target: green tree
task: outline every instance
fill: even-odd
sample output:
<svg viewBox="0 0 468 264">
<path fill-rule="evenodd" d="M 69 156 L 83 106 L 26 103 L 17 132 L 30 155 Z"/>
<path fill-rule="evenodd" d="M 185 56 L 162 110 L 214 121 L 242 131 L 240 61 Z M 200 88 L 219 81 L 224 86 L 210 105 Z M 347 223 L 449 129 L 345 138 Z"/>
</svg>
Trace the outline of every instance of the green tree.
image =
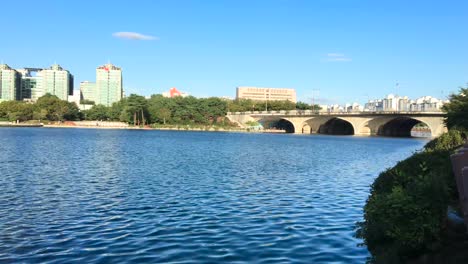
<svg viewBox="0 0 468 264">
<path fill-rule="evenodd" d="M 29 120 L 33 119 L 34 105 L 29 103 L 18 101 L 7 101 L 0 103 L 0 118 L 9 120 L 10 121 L 18 121 L 16 120 L 23 121 Z"/>
<path fill-rule="evenodd" d="M 313 105 L 309 104 L 300 101 L 296 103 L 296 109 L 299 110 L 321 110 L 321 108 L 320 106 L 316 104 L 312 107 L 312 106 Z"/>
<path fill-rule="evenodd" d="M 231 112 L 259 111 L 271 110 L 275 111 L 282 110 L 292 110 L 296 109 L 296 104 L 290 101 L 284 100 L 286 101 L 258 101 L 247 99 L 237 99 L 235 100 L 231 100 L 227 102 L 227 110 Z"/>
<path fill-rule="evenodd" d="M 304 102 L 299 101 L 299 102 L 296 103 L 296 109 L 301 110 L 310 110 L 311 108 L 312 107 L 308 104 Z"/>
<path fill-rule="evenodd" d="M 163 120 L 163 124 L 166 124 L 166 120 L 170 119 L 171 115 L 171 111 L 167 108 L 160 108 L 158 112 L 157 111 L 156 115 L 158 118 Z"/>
<path fill-rule="evenodd" d="M 43 120 L 47 119 L 47 110 L 43 109 L 38 109 L 35 107 L 33 114 L 33 119 L 36 120 Z"/>
<path fill-rule="evenodd" d="M 211 97 L 209 98 L 203 99 L 199 99 L 199 109 L 200 113 L 203 117 L 205 122 L 212 123 L 216 123 L 220 118 L 225 116 L 227 112 L 227 103 L 219 98 Z"/>
<path fill-rule="evenodd" d="M 462 129 L 464 130 L 468 130 L 468 84 L 466 88 L 460 88 L 460 92 L 457 94 L 453 94 L 449 97 L 450 102 L 444 105 L 443 109 L 447 114 L 445 121 L 446 124 L 449 129 L 454 128 Z"/>
<path fill-rule="evenodd" d="M 80 119 L 81 115 L 79 110 L 75 103 L 71 103 L 63 100 L 60 100 L 56 95 L 46 94 L 38 99 L 36 103 L 35 102 L 36 111 L 40 111 L 40 112 L 45 114 L 46 118 L 51 121 L 76 120 Z"/>
<path fill-rule="evenodd" d="M 131 94 L 130 96 L 122 100 L 123 106 L 123 110 L 120 116 L 121 121 L 129 122 L 134 125 L 145 125 L 147 118 L 147 102 L 145 98 L 141 96 L 135 94 Z"/>
<path fill-rule="evenodd" d="M 161 95 L 152 95 L 148 101 L 148 110 L 151 122 L 156 123 L 161 123 L 161 122 L 165 124 L 170 118 L 171 114 L 170 106 L 168 104 L 168 98 L 166 98 Z M 162 109 L 166 109 L 163 111 L 164 115 L 160 114 Z"/>
<path fill-rule="evenodd" d="M 91 109 L 83 111 L 83 114 L 87 120 L 109 120 L 109 113 L 110 107 L 107 107 L 103 105 L 94 105 Z"/>
<path fill-rule="evenodd" d="M 124 100 L 122 100 L 118 102 L 114 102 L 108 109 L 108 116 L 109 120 L 114 121 L 120 121 L 120 118 L 122 113 L 124 109 Z"/>
</svg>

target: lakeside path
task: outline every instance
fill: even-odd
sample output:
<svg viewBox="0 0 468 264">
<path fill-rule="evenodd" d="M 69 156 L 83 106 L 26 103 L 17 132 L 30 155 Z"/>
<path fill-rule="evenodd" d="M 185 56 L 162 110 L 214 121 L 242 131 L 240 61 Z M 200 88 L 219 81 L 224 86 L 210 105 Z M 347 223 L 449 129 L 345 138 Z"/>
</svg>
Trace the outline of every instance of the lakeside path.
<svg viewBox="0 0 468 264">
<path fill-rule="evenodd" d="M 285 133 L 285 131 L 279 130 L 265 130 L 261 131 L 257 130 L 251 130 L 249 131 L 245 129 L 228 129 L 220 128 L 216 129 L 212 127 L 208 129 L 200 128 L 193 128 L 181 127 L 177 128 L 173 127 L 174 128 L 168 127 L 162 128 L 140 127 L 128 126 L 124 127 L 120 126 L 91 126 L 69 125 L 44 125 L 41 127 L 48 128 L 72 128 L 95 129 L 108 129 L 131 130 L 152 130 L 175 131 L 193 131 L 216 132 L 224 132 L 247 133 Z"/>
</svg>

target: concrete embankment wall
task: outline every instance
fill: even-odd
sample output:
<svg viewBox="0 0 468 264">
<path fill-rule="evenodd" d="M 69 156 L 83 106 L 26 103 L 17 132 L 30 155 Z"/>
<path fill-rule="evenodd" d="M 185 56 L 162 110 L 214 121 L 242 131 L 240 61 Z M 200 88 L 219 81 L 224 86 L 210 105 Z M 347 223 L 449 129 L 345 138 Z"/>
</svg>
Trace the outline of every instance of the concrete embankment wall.
<svg viewBox="0 0 468 264">
<path fill-rule="evenodd" d="M 5 121 L 1 121 L 0 123 L 0 127 L 42 127 L 42 124 L 37 124 L 19 123 L 14 123 Z"/>
<path fill-rule="evenodd" d="M 73 123 L 77 126 L 91 126 L 110 127 L 128 127 L 130 126 L 126 123 L 122 122 L 102 121 L 75 121 L 71 122 Z"/>
</svg>

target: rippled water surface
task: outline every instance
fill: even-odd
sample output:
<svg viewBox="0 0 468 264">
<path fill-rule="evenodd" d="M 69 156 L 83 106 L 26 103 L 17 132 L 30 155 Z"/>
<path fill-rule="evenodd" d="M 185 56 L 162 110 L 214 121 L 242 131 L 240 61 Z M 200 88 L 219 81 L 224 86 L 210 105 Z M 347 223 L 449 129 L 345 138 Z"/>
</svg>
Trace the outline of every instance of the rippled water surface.
<svg viewBox="0 0 468 264">
<path fill-rule="evenodd" d="M 0 262 L 101 263 L 132 262 L 158 263 L 163 262 L 193 263 L 214 262 L 250 262 L 261 263 L 284 262 L 315 263 L 363 263 L 368 255 L 367 249 L 357 246 L 360 241 L 354 238 L 354 223 L 362 218 L 362 209 L 371 184 L 379 172 L 421 148 L 426 141 L 407 139 L 253 134 L 116 130 L 23 128 L 0 128 Z"/>
</svg>

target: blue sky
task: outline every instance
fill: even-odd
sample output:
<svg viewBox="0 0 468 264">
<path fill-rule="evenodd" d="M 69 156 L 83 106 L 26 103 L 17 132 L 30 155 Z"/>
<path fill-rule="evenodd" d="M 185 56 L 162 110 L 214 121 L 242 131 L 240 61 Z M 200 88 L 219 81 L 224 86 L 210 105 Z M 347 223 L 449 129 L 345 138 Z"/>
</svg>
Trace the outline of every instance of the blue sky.
<svg viewBox="0 0 468 264">
<path fill-rule="evenodd" d="M 365 102 L 369 98 L 379 98 L 389 93 L 396 93 L 414 98 L 425 95 L 441 97 L 456 91 L 468 81 L 468 1 L 428 1 L 286 0 L 208 0 L 124 1 L 32 1 L 7 1 L 2 4 L 2 28 L 0 42 L 0 59 L 13 67 L 47 67 L 56 61 L 75 75 L 75 89 L 81 80 L 95 81 L 95 68 L 109 61 L 123 68 L 124 88 L 127 94 L 134 93 L 145 95 L 160 93 L 174 86 L 195 96 L 235 96 L 235 86 L 289 87 L 297 89 L 299 99 L 310 102 L 313 94 L 323 103 Z M 143 39 L 129 39 L 127 35 L 116 32 L 135 32 L 143 35 Z"/>
</svg>

